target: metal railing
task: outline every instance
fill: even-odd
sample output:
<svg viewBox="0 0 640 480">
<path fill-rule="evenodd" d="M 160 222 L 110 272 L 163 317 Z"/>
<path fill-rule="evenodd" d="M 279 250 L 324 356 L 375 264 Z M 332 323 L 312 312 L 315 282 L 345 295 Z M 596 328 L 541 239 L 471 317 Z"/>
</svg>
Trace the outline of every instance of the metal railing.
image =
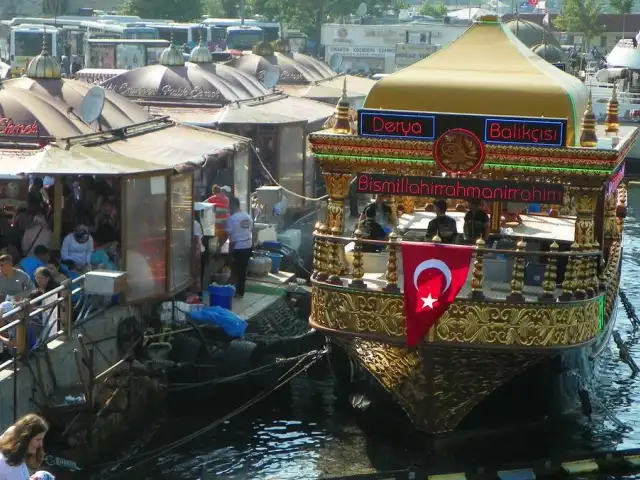
<svg viewBox="0 0 640 480">
<path fill-rule="evenodd" d="M 38 321 L 42 316 L 50 317 L 54 308 L 58 309 L 58 320 L 61 327 L 52 332 L 43 329 L 42 341 L 38 342 L 36 346 L 46 345 L 51 342 L 62 337 L 70 339 L 74 321 L 74 311 L 81 310 L 76 322 L 81 318 L 86 311 L 84 303 L 88 300 L 84 294 L 76 303 L 74 308 L 73 297 L 84 292 L 84 275 L 74 279 L 67 279 L 58 287 L 34 299 L 26 299 L 19 302 L 15 307 L 1 315 L 2 327 L 0 327 L 0 336 L 10 339 L 10 344 L 4 348 L 13 352 L 17 358 L 27 354 L 30 350 L 28 331 L 31 325 L 40 324 L 46 329 L 47 321 Z M 13 364 L 15 358 L 0 364 L 0 371 Z M 44 300 L 48 300 L 44 306 Z"/>
<path fill-rule="evenodd" d="M 536 294 L 538 302 L 558 301 L 565 302 L 593 298 L 606 289 L 608 281 L 615 276 L 613 269 L 617 267 L 619 259 L 619 249 L 612 248 L 606 267 L 603 263 L 602 251 L 599 244 L 572 244 L 569 251 L 559 251 L 559 245 L 554 240 L 549 251 L 528 251 L 524 239 L 517 242 L 515 250 L 491 248 L 487 248 L 484 240 L 479 239 L 474 246 L 474 255 L 470 283 L 471 291 L 468 298 L 479 300 L 485 299 L 485 260 L 488 256 L 513 258 L 511 278 L 498 283 L 510 286 L 510 292 L 504 300 L 514 302 L 525 302 L 525 259 L 533 257 L 546 258 L 547 262 L 544 266 L 544 277 Z M 364 239 L 360 231 L 356 230 L 353 237 L 346 237 L 330 235 L 326 226 L 320 224 L 314 232 L 313 263 L 313 280 L 333 285 L 368 290 L 376 290 L 392 293 L 401 293 L 401 289 L 398 285 L 398 264 L 397 251 L 403 242 L 394 231 L 386 241 Z M 386 268 L 384 272 L 370 272 L 384 275 L 384 285 L 377 286 L 365 281 L 364 256 L 363 245 L 374 245 L 387 254 Z M 558 263 L 559 259 L 567 259 L 560 295 L 558 293 Z M 344 245 L 354 242 L 353 260 L 350 266 L 344 253 Z"/>
</svg>

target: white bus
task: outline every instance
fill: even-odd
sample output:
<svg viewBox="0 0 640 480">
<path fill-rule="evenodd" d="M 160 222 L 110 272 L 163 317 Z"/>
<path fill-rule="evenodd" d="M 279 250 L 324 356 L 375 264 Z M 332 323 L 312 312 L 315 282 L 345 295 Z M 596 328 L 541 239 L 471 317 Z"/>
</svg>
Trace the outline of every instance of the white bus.
<svg viewBox="0 0 640 480">
<path fill-rule="evenodd" d="M 280 38 L 281 28 L 280 24 L 275 22 L 264 22 L 251 19 L 245 19 L 243 24 L 241 19 L 219 18 L 208 18 L 203 20 L 202 25 L 206 27 L 208 31 L 210 27 L 225 27 L 241 26 L 241 25 L 261 28 L 264 34 L 264 38 L 269 42 L 272 42 Z"/>
<path fill-rule="evenodd" d="M 4 21 L 0 23 L 0 60 L 10 65 L 13 76 L 20 76 L 22 69 L 26 67 L 31 59 L 41 53 L 44 37 L 46 33 L 47 50 L 49 54 L 59 60 L 62 55 L 62 44 L 61 33 L 59 29 L 50 26 L 40 25 L 23 24 L 16 26 L 11 26 L 8 22 Z"/>
<path fill-rule="evenodd" d="M 226 43 L 227 49 L 232 50 L 246 51 L 252 49 L 252 47 L 264 40 L 264 33 L 262 29 L 258 27 L 245 25 L 241 26 L 235 26 L 227 27 L 226 32 Z"/>
<path fill-rule="evenodd" d="M 150 23 L 148 22 L 145 24 L 158 30 L 158 38 L 171 41 L 178 46 L 186 45 L 191 48 L 195 47 L 199 43 L 201 35 L 204 34 L 202 27 L 197 24 L 162 23 Z"/>
<path fill-rule="evenodd" d="M 84 22 L 82 26 L 86 29 L 86 33 L 85 38 L 89 38 L 98 39 L 102 38 L 107 39 L 130 39 L 137 40 L 150 39 L 148 40 L 158 39 L 159 34 L 158 29 L 151 26 L 141 25 L 137 23 L 121 24 L 114 23 L 111 21 L 100 21 L 98 22 Z"/>
</svg>

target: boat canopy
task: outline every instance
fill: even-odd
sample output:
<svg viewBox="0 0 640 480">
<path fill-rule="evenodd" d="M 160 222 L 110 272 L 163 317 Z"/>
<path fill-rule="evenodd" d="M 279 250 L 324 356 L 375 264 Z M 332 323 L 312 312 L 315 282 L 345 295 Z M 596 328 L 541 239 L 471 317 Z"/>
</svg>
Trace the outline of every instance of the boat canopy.
<svg viewBox="0 0 640 480">
<path fill-rule="evenodd" d="M 444 48 L 423 60 L 381 79 L 374 85 L 363 106 L 368 109 L 374 109 L 526 117 L 541 117 L 567 119 L 567 146 L 576 145 L 579 137 L 580 122 L 588 100 L 588 89 L 581 81 L 549 63 L 530 50 L 493 16 L 486 16 L 471 26 L 464 34 Z"/>
</svg>

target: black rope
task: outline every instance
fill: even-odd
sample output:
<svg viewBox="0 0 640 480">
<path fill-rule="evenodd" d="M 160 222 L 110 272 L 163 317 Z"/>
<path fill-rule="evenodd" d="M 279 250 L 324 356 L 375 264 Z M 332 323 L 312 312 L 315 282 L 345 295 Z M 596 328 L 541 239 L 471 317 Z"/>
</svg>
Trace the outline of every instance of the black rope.
<svg viewBox="0 0 640 480">
<path fill-rule="evenodd" d="M 126 470 L 132 470 L 173 450 L 180 447 L 193 440 L 207 433 L 223 423 L 243 412 L 252 406 L 287 384 L 296 377 L 307 370 L 328 352 L 326 349 L 315 353 L 309 362 L 304 365 L 300 366 L 308 356 L 303 357 L 292 367 L 288 371 L 281 375 L 277 384 L 272 388 L 258 395 L 231 412 L 225 415 L 219 419 L 197 431 L 182 438 L 143 454 L 107 463 L 91 466 L 94 468 L 102 468 L 115 467 L 106 478 L 106 479 L 121 475 L 121 470 L 120 466 L 133 460 L 138 460 L 140 461 L 132 466 L 126 467 Z"/>
<path fill-rule="evenodd" d="M 637 314 L 633 305 L 629 300 L 625 292 L 620 288 L 619 295 L 621 300 L 624 308 L 629 319 L 632 323 L 635 329 L 640 326 L 640 320 L 637 315 Z"/>
</svg>

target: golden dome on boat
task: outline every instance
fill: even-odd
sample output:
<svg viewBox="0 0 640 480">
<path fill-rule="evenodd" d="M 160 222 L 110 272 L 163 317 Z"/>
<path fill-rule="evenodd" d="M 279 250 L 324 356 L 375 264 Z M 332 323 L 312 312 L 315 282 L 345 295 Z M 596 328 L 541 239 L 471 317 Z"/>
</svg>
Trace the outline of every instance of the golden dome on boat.
<svg viewBox="0 0 640 480">
<path fill-rule="evenodd" d="M 213 58 L 208 48 L 204 45 L 202 41 L 190 52 L 189 61 L 193 63 L 200 64 L 209 64 L 213 62 Z"/>
<path fill-rule="evenodd" d="M 588 93 L 587 87 L 578 79 L 564 72 L 541 58 L 516 39 L 504 25 L 492 18 L 482 17 L 460 37 L 438 52 L 406 68 L 379 80 L 372 88 L 365 101 L 364 108 L 373 109 L 528 117 L 540 117 L 568 119 L 567 146 L 575 145 L 580 131 L 581 115 L 587 105 Z"/>
<path fill-rule="evenodd" d="M 48 54 L 46 39 L 44 36 L 41 53 L 32 59 L 29 63 L 26 70 L 26 76 L 32 79 L 61 79 L 61 71 L 60 66 L 56 60 Z"/>
<path fill-rule="evenodd" d="M 163 50 L 159 58 L 159 64 L 163 66 L 169 67 L 176 66 L 184 66 L 185 62 L 184 57 L 181 51 L 172 43 L 171 43 L 169 47 Z"/>
</svg>

